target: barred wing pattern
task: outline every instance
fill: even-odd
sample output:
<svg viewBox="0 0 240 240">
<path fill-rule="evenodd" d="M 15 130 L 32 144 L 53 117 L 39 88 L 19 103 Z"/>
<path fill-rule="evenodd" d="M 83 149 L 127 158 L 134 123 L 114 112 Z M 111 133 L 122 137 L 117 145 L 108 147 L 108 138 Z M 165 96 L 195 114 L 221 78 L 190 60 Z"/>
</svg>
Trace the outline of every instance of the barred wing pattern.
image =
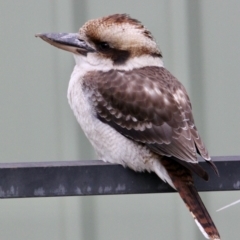
<svg viewBox="0 0 240 240">
<path fill-rule="evenodd" d="M 210 160 L 208 153 L 202 141 L 194 124 L 190 100 L 183 85 L 165 68 L 155 67 L 143 67 L 145 68 L 135 69 L 128 71 L 113 70 L 106 72 L 92 71 L 86 75 L 84 83 L 84 88 L 88 93 L 90 100 L 95 108 L 96 114 L 100 120 L 110 125 L 122 134 L 131 139 L 145 144 L 153 151 L 161 155 L 171 156 L 186 162 L 197 163 L 197 152 L 206 160 Z"/>
</svg>

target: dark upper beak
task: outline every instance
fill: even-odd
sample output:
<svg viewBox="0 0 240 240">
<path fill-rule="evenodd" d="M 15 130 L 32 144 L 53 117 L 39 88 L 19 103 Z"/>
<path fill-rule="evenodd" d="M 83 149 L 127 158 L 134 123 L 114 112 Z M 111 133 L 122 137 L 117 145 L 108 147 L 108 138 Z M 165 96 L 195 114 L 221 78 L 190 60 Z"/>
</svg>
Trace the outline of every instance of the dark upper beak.
<svg viewBox="0 0 240 240">
<path fill-rule="evenodd" d="M 54 46 L 64 50 L 69 51 L 76 54 L 81 54 L 85 55 L 89 52 L 95 52 L 95 49 L 93 48 L 84 41 L 79 38 L 79 34 L 75 33 L 45 33 L 41 34 L 37 34 L 34 36 L 39 37 L 50 44 Z"/>
</svg>

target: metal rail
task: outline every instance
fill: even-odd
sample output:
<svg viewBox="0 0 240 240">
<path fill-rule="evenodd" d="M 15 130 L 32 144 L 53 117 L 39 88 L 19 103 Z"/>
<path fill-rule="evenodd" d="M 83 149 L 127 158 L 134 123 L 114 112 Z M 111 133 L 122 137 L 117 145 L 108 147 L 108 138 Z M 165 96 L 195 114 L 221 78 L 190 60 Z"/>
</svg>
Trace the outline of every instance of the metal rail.
<svg viewBox="0 0 240 240">
<path fill-rule="evenodd" d="M 122 166 L 113 164 L 105 163 L 99 160 L 93 161 L 76 161 L 42 162 L 14 163 L 0 163 L 0 198 L 44 197 L 63 196 L 107 195 L 114 194 L 130 194 L 153 193 L 159 193 L 174 192 L 174 190 L 167 184 L 162 181 L 153 173 L 137 173 L 127 168 L 123 168 Z M 225 156 L 221 157 L 214 157 L 212 158 L 219 170 L 220 178 L 213 172 L 206 163 L 201 161 L 200 164 L 208 171 L 210 180 L 207 182 L 195 176 L 195 185 L 199 191 L 217 191 L 240 190 L 240 156 Z"/>
</svg>

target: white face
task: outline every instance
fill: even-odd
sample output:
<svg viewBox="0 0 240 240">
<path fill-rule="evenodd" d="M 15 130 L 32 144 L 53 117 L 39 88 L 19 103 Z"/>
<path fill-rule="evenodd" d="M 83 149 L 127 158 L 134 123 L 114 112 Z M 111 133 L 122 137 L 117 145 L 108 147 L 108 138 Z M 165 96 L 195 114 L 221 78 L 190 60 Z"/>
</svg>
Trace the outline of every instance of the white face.
<svg viewBox="0 0 240 240">
<path fill-rule="evenodd" d="M 119 65 L 117 65 L 113 64 L 112 60 L 107 58 L 98 57 L 94 54 L 88 54 L 87 56 L 83 56 L 78 54 L 74 54 L 74 58 L 77 66 L 79 70 L 84 71 L 93 71 L 97 70 L 105 72 L 109 71 L 113 69 L 118 70 L 122 70 L 129 71 L 133 69 L 151 66 L 163 67 L 164 66 L 163 62 L 161 58 L 154 58 L 150 56 L 146 55 L 145 55 L 138 57 L 134 57 L 127 60 L 125 64 Z"/>
</svg>

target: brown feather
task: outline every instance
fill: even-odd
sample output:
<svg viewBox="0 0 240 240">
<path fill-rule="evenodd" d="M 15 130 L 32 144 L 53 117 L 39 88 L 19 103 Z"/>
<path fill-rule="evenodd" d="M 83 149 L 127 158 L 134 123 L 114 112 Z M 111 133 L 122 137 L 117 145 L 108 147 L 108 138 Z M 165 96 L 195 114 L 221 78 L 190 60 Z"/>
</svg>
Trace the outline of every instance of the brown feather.
<svg viewBox="0 0 240 240">
<path fill-rule="evenodd" d="M 212 220 L 200 198 L 194 186 L 191 170 L 204 179 L 208 179 L 207 173 L 198 165 L 197 152 L 206 160 L 210 160 L 208 152 L 203 143 L 194 124 L 190 100 L 182 84 L 168 72 L 165 68 L 155 67 L 143 67 L 145 68 L 135 69 L 128 71 L 112 70 L 108 72 L 92 72 L 87 75 L 84 80 L 84 91 L 86 91 L 93 106 L 97 116 L 101 121 L 109 125 L 125 136 L 137 142 L 143 143 L 152 151 L 162 156 L 164 156 L 161 161 L 174 185 L 195 219 L 197 223 L 201 225 L 200 230 L 212 239 L 220 239 L 218 232 Z M 211 164 L 216 171 L 215 165 Z"/>
<path fill-rule="evenodd" d="M 215 240 L 219 240 L 220 236 L 216 227 L 211 218 L 200 197 L 194 185 L 192 175 L 190 171 L 177 162 L 172 161 L 166 158 L 162 158 L 160 161 L 166 169 L 176 189 L 179 193 L 181 197 L 191 213 L 194 219 L 197 220 L 204 230 L 204 232 L 208 235 L 210 239 Z"/>
<path fill-rule="evenodd" d="M 88 73 L 84 79 L 84 87 L 95 109 L 98 118 L 102 121 L 110 125 L 125 136 L 139 142 L 144 143 L 154 152 L 163 155 L 176 157 L 182 161 L 197 163 L 197 151 L 205 160 L 210 160 L 208 153 L 200 137 L 194 124 L 190 101 L 185 89 L 182 85 L 169 71 L 162 67 L 153 67 L 145 67 L 129 71 L 113 70 L 106 72 L 97 71 Z"/>
</svg>

